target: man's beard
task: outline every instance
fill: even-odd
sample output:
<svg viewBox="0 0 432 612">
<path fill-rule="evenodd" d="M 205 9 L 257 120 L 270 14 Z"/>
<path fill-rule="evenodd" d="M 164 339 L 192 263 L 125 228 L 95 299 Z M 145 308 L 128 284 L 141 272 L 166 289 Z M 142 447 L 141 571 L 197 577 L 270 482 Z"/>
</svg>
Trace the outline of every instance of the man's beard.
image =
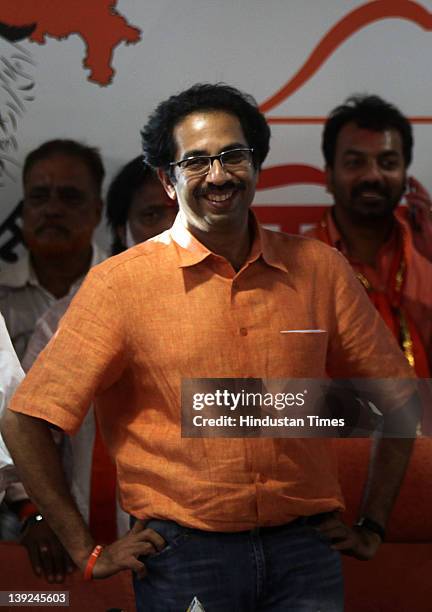
<svg viewBox="0 0 432 612">
<path fill-rule="evenodd" d="M 393 193 L 384 186 L 378 183 L 369 183 L 363 182 L 352 189 L 350 200 L 348 204 L 344 206 L 347 213 L 354 222 L 363 225 L 368 225 L 376 221 L 386 220 L 391 218 L 403 195 L 405 189 L 403 185 L 398 192 Z M 376 201 L 373 198 L 361 200 L 362 193 L 376 193 Z"/>
</svg>

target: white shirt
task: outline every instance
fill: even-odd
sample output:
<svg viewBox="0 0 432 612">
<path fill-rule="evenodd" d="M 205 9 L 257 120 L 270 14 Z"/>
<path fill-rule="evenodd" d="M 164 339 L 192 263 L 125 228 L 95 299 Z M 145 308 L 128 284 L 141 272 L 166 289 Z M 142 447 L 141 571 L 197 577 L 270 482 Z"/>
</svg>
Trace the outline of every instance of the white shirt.
<svg viewBox="0 0 432 612">
<path fill-rule="evenodd" d="M 9 400 L 18 385 L 23 378 L 24 374 L 10 340 L 3 317 L 0 314 L 0 418 L 1 418 Z M 4 495 L 4 490 L 17 479 L 11 458 L 0 434 L 0 502 Z"/>
<path fill-rule="evenodd" d="M 50 306 L 58 299 L 41 286 L 31 264 L 30 253 L 27 251 L 17 262 L 10 264 L 3 264 L 0 269 L 0 311 L 3 316 L 14 347 L 19 359 L 23 357 L 29 340 L 37 321 Z M 106 253 L 93 243 L 93 253 L 90 267 L 102 262 L 106 257 Z M 69 293 L 73 294 L 84 278 L 79 278 L 71 287 Z"/>
</svg>

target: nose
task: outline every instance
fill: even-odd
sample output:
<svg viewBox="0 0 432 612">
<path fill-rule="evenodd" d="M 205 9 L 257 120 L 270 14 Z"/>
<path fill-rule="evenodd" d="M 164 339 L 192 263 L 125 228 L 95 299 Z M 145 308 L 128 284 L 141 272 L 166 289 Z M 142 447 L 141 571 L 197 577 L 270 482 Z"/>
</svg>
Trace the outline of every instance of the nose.
<svg viewBox="0 0 432 612">
<path fill-rule="evenodd" d="M 215 184 L 221 184 L 225 182 L 229 173 L 223 166 L 219 159 L 215 159 L 211 161 L 209 170 L 206 177 L 207 182 Z"/>
<path fill-rule="evenodd" d="M 57 215 L 61 213 L 63 209 L 63 203 L 56 189 L 51 189 L 44 203 L 44 213 L 47 215 Z"/>
<path fill-rule="evenodd" d="M 362 178 L 363 181 L 372 182 L 370 183 L 377 182 L 382 182 L 383 178 L 382 174 L 381 169 L 377 160 L 372 159 L 365 165 L 364 172 Z"/>
</svg>

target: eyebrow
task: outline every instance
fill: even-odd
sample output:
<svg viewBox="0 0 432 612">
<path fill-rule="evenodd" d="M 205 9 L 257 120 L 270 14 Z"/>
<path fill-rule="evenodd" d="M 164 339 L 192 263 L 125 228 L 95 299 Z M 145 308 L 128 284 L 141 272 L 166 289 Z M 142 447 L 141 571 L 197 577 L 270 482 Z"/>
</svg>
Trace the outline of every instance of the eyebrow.
<svg viewBox="0 0 432 612">
<path fill-rule="evenodd" d="M 77 195 L 82 195 L 86 192 L 84 190 L 72 185 L 60 185 L 55 187 L 55 191 L 62 193 L 67 193 Z M 29 189 L 24 191 L 29 195 L 50 194 L 53 188 L 49 185 L 35 185 Z"/>
<path fill-rule="evenodd" d="M 51 190 L 54 186 L 54 189 L 72 189 L 82 191 L 83 189 L 73 184 L 70 184 L 66 182 L 62 184 L 56 184 L 53 186 L 52 182 L 43 183 L 35 184 L 31 186 L 27 186 L 28 190 L 42 189 L 46 189 Z"/>
<path fill-rule="evenodd" d="M 343 156 L 355 155 L 358 156 L 366 156 L 369 154 L 366 152 L 361 150 L 355 149 L 347 149 L 347 150 L 343 152 Z M 401 152 L 400 152 L 395 149 L 388 149 L 383 151 L 378 155 L 379 157 L 386 156 L 402 156 Z"/>
<path fill-rule="evenodd" d="M 186 151 L 182 159 L 186 159 L 190 157 L 201 156 L 210 156 L 207 150 L 199 149 L 191 149 L 193 150 Z M 218 154 L 235 149 L 242 148 L 249 148 L 249 145 L 244 143 L 236 142 L 225 146 L 220 149 Z"/>
</svg>

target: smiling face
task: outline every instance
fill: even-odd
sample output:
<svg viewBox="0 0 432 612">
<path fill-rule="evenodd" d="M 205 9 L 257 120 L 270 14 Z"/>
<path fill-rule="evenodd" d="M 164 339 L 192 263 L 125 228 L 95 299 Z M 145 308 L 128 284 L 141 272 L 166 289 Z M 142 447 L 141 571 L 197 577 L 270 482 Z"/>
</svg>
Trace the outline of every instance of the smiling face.
<svg viewBox="0 0 432 612">
<path fill-rule="evenodd" d="M 170 178 L 166 173 L 159 173 L 169 196 L 173 199 L 177 198 L 183 222 L 192 233 L 201 239 L 206 233 L 213 232 L 223 233 L 244 230 L 248 222 L 248 211 L 254 197 L 257 175 L 252 163 L 233 171 L 224 169 L 218 160 L 214 160 L 208 173 L 200 176 L 189 176 L 178 167 L 174 167 L 174 177 Z M 175 161 L 198 155 L 215 155 L 228 150 L 249 147 L 237 117 L 222 111 L 198 111 L 186 116 L 175 126 L 173 135 L 176 146 L 176 154 Z"/>
<path fill-rule="evenodd" d="M 403 155 L 401 136 L 396 129 L 388 129 L 381 131 L 374 131 L 358 127 L 355 123 L 348 123 L 341 130 L 337 139 L 334 166 L 326 169 L 327 183 L 328 190 L 333 194 L 336 208 L 348 215 L 353 221 L 364 224 L 390 216 L 402 197 L 406 181 L 406 168 Z"/>
<path fill-rule="evenodd" d="M 25 241 L 30 251 L 35 254 L 52 255 L 79 253 L 90 248 L 93 233 L 101 217 L 102 204 L 96 184 L 86 164 L 77 157 L 60 154 L 35 162 L 29 169 L 24 179 L 24 201 L 22 217 L 22 230 Z"/>
</svg>

